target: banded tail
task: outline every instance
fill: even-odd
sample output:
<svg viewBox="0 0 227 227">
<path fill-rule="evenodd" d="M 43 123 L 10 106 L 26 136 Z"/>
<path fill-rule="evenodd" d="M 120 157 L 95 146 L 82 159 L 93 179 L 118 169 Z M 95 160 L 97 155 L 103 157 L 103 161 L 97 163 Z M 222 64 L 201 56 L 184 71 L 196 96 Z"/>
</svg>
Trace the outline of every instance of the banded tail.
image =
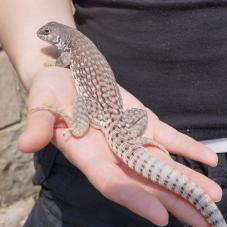
<svg viewBox="0 0 227 227">
<path fill-rule="evenodd" d="M 141 147 L 135 150 L 122 153 L 122 155 L 118 155 L 130 168 L 134 170 L 139 174 L 152 181 L 174 192 L 184 198 L 192 204 L 196 209 L 200 211 L 202 215 L 206 218 L 209 224 L 213 227 L 227 227 L 227 224 L 218 208 L 208 195 L 203 189 L 183 174 L 162 161 L 153 156 L 153 155 Z"/>
</svg>

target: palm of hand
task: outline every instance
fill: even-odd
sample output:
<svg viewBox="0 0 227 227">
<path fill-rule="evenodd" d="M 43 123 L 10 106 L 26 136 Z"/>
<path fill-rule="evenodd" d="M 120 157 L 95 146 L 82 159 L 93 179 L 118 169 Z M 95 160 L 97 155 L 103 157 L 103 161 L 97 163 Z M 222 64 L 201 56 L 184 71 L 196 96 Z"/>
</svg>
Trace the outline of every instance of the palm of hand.
<svg viewBox="0 0 227 227">
<path fill-rule="evenodd" d="M 146 180 L 132 171 L 119 160 L 111 151 L 108 146 L 102 133 L 98 130 L 91 128 L 83 138 L 77 139 L 68 134 L 64 137 L 65 124 L 51 113 L 46 111 L 41 111 L 29 115 L 26 128 L 19 140 L 19 148 L 25 152 L 33 152 L 38 150 L 51 141 L 60 149 L 68 160 L 82 171 L 93 185 L 106 197 L 124 206 L 158 225 L 165 225 L 168 221 L 168 210 L 182 220 L 194 226 L 208 226 L 203 217 L 190 205 L 185 201 L 176 195 Z M 54 67 L 38 72 L 34 80 L 30 92 L 28 106 L 31 108 L 47 104 L 59 107 L 71 115 L 73 103 L 76 93 L 73 85 L 70 71 L 66 69 Z M 149 124 L 145 133 L 148 137 L 152 137 L 173 153 L 179 154 L 198 161 L 213 165 L 217 162 L 217 157 L 206 147 L 186 136 L 178 132 L 158 119 L 156 115 L 147 109 L 149 118 Z M 215 200 L 219 200 L 221 196 L 221 190 L 215 183 L 198 173 L 173 161 L 172 159 L 155 148 L 148 148 L 159 158 L 167 162 L 175 168 L 181 171 L 190 177 L 202 187 Z M 145 108 L 137 99 L 123 89 L 121 89 L 125 107 L 132 107 Z"/>
</svg>

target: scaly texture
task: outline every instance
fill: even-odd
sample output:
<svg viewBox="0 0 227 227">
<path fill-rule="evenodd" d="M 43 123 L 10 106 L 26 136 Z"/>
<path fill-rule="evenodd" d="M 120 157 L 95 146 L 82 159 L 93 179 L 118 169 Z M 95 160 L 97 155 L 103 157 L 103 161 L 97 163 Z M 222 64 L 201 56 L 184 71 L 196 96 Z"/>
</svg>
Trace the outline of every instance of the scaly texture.
<svg viewBox="0 0 227 227">
<path fill-rule="evenodd" d="M 83 136 L 86 132 L 90 124 L 94 127 L 99 128 L 104 134 L 112 151 L 126 164 L 132 169 L 146 178 L 178 194 L 195 206 L 213 227 L 227 227 L 227 225 L 219 210 L 215 204 L 203 190 L 191 180 L 187 177 L 162 161 L 157 159 L 149 152 L 144 149 L 144 145 L 149 144 L 158 147 L 165 152 L 165 148 L 148 138 L 141 136 L 147 125 L 147 113 L 143 110 L 134 108 L 124 111 L 121 97 L 118 86 L 111 68 L 105 58 L 91 41 L 84 35 L 77 30 L 55 22 L 50 22 L 38 30 L 37 34 L 39 38 L 57 46 L 61 53 L 56 62 L 56 66 L 65 66 L 70 65 L 76 88 L 79 94 L 75 101 L 75 114 L 72 119 L 61 110 L 51 106 L 45 106 L 34 108 L 33 111 L 42 110 L 48 110 L 58 114 L 63 117 L 67 124 L 71 133 L 77 137 Z"/>
</svg>

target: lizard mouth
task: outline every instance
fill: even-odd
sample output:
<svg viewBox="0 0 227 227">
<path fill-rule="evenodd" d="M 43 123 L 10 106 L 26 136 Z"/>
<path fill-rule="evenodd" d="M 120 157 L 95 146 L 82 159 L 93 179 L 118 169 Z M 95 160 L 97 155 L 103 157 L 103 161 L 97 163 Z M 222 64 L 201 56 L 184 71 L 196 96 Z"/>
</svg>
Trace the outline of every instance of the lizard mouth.
<svg viewBox="0 0 227 227">
<path fill-rule="evenodd" d="M 56 37 L 54 33 L 50 33 L 49 30 L 42 28 L 40 28 L 37 32 L 37 34 L 36 32 L 38 38 L 51 44 L 55 44 L 55 41 Z"/>
<path fill-rule="evenodd" d="M 52 36 L 50 35 L 46 35 L 41 33 L 37 33 L 38 38 L 51 44 L 52 44 L 54 43 L 50 40 L 52 40 Z"/>
<path fill-rule="evenodd" d="M 40 39 L 45 40 L 45 36 L 44 33 L 43 35 L 39 29 L 36 34 Z"/>
<path fill-rule="evenodd" d="M 47 39 L 46 35 L 42 34 L 40 30 L 38 30 L 37 33 L 38 38 L 40 38 L 42 40 L 46 41 Z"/>
<path fill-rule="evenodd" d="M 46 40 L 46 36 L 44 35 L 37 35 L 40 39 L 45 41 Z"/>
<path fill-rule="evenodd" d="M 50 29 L 46 28 L 46 26 L 44 26 L 39 29 L 38 30 L 36 33 L 37 36 L 42 40 L 49 41 L 47 40 L 51 37 L 49 37 L 51 33 L 50 34 Z"/>
</svg>

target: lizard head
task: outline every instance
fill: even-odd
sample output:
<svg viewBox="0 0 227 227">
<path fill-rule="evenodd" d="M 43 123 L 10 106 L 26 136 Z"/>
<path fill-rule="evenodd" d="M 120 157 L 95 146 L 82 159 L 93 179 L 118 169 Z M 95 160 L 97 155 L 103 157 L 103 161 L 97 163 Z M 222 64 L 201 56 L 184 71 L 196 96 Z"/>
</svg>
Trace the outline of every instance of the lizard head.
<svg viewBox="0 0 227 227">
<path fill-rule="evenodd" d="M 43 26 L 37 31 L 37 35 L 40 39 L 45 41 L 60 48 L 62 47 L 60 46 L 66 46 L 64 45 L 68 44 L 69 40 L 67 37 L 68 32 L 69 28 L 68 26 L 61 24 L 57 22 L 49 22 Z"/>
</svg>

